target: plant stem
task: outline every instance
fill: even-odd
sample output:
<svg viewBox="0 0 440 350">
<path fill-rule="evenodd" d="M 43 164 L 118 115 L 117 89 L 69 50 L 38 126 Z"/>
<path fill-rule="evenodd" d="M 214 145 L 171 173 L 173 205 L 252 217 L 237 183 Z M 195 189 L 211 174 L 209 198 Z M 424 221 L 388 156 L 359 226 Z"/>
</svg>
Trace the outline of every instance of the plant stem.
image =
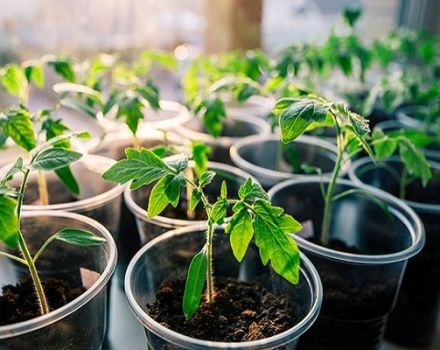
<svg viewBox="0 0 440 350">
<path fill-rule="evenodd" d="M 280 140 L 277 145 L 276 159 L 275 168 L 276 171 L 280 171 L 281 163 L 283 155 L 283 145 L 281 141 L 282 140 Z"/>
<path fill-rule="evenodd" d="M 328 244 L 329 240 L 329 235 L 331 219 L 332 211 L 332 200 L 336 185 L 336 181 L 339 175 L 343 159 L 344 152 L 342 148 L 338 146 L 338 153 L 336 162 L 332 174 L 330 181 L 325 194 L 324 203 L 324 213 L 322 222 L 321 235 L 321 242 L 324 244 Z"/>
<path fill-rule="evenodd" d="M 187 205 L 186 211 L 187 217 L 188 219 L 193 220 L 195 217 L 195 213 L 190 207 L 190 200 L 192 191 L 192 187 L 190 183 L 188 182 L 187 182 L 185 187 L 186 191 Z M 189 167 L 188 166 L 185 170 L 185 177 L 192 183 L 194 179 L 193 170 Z"/>
<path fill-rule="evenodd" d="M 47 183 L 45 175 L 42 171 L 38 171 L 37 174 L 38 186 L 40 199 L 41 205 L 48 205 L 49 203 L 49 197 L 48 192 Z"/>
<path fill-rule="evenodd" d="M 214 300 L 214 287 L 213 268 L 212 259 L 213 261 L 212 250 L 213 234 L 214 230 L 212 225 L 208 225 L 207 236 L 207 265 L 208 263 L 207 270 L 207 302 L 211 304 Z"/>
<path fill-rule="evenodd" d="M 24 174 L 20 190 L 21 195 L 18 200 L 17 210 L 18 228 L 19 226 L 18 235 L 18 244 L 19 248 L 28 267 L 30 275 L 32 279 L 39 303 L 40 311 L 42 315 L 49 313 L 49 308 L 42 284 L 35 266 L 35 264 L 28 249 L 21 231 L 21 210 L 23 202 L 24 193 L 27 182 L 29 175 L 30 171 L 29 169 L 24 172 Z"/>
<path fill-rule="evenodd" d="M 406 189 L 408 177 L 408 173 L 406 167 L 404 167 L 402 171 L 401 177 L 399 183 L 399 197 L 400 199 L 404 199 L 406 195 Z"/>
<path fill-rule="evenodd" d="M 141 144 L 140 139 L 136 136 L 138 135 L 134 135 L 133 138 L 133 147 L 137 150 L 139 150 L 141 148 Z"/>
</svg>

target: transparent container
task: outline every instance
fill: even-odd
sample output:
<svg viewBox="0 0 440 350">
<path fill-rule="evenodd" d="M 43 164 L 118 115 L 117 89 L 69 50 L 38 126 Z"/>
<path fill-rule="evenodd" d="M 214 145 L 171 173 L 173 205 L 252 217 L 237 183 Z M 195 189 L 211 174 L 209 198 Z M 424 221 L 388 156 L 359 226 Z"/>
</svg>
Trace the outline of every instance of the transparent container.
<svg viewBox="0 0 440 350">
<path fill-rule="evenodd" d="M 330 175 L 334 167 L 337 156 L 337 147 L 332 143 L 316 137 L 303 135 L 291 143 L 285 145 L 281 143 L 279 135 L 275 134 L 269 135 L 255 135 L 244 138 L 234 143 L 230 150 L 230 155 L 233 162 L 236 166 L 248 172 L 252 175 L 266 188 L 270 188 L 281 181 L 293 178 L 308 177 L 304 172 L 293 173 L 288 158 L 290 152 L 296 155 L 300 164 L 305 164 L 317 167 L 321 169 L 323 175 Z M 346 159 L 342 167 L 341 176 L 345 174 L 350 161 Z M 281 152 L 280 147 L 283 147 Z"/>
<path fill-rule="evenodd" d="M 415 211 L 423 222 L 426 234 L 426 243 L 420 254 L 409 260 L 407 268 L 403 279 L 402 286 L 395 310 L 391 314 L 387 325 L 386 338 L 391 341 L 405 346 L 416 347 L 423 347 L 428 345 L 431 341 L 435 332 L 440 303 L 440 173 L 440 163 L 431 162 L 433 178 L 425 189 L 419 181 L 412 182 L 407 189 L 407 198 L 404 202 Z M 402 172 L 402 164 L 396 156 L 384 162 L 375 165 L 367 158 L 362 158 L 354 162 L 350 172 L 350 178 L 355 182 L 368 184 L 398 196 L 399 183 L 393 172 L 398 175 Z"/>
<path fill-rule="evenodd" d="M 161 100 L 160 105 L 161 109 L 157 111 L 148 108 L 144 110 L 144 118 L 140 123 L 139 132 L 152 129 L 169 129 L 177 126 L 191 118 L 190 114 L 187 108 L 179 103 L 171 101 Z M 116 119 L 116 110 L 115 108 L 105 117 L 101 114 L 97 117 L 100 123 L 107 132 L 130 131 L 122 119 Z"/>
<path fill-rule="evenodd" d="M 222 134 L 216 139 L 207 132 L 200 117 L 195 117 L 192 118 L 175 129 L 177 133 L 191 140 L 199 140 L 212 147 L 212 152 L 209 157 L 210 160 L 227 164 L 233 164 L 230 158 L 229 151 L 232 144 L 241 138 L 252 135 L 265 135 L 270 133 L 270 128 L 269 124 L 260 118 L 241 112 L 231 112 L 224 121 Z"/>
<path fill-rule="evenodd" d="M 301 270 L 300 281 L 299 285 L 293 285 L 275 273 L 267 266 L 262 266 L 257 248 L 251 243 L 246 257 L 241 264 L 234 259 L 230 246 L 229 237 L 224 232 L 222 227 L 217 227 L 213 242 L 214 266 L 214 276 L 235 278 L 244 281 L 258 280 L 263 286 L 276 295 L 287 294 L 290 302 L 298 310 L 298 323 L 283 333 L 261 340 L 241 343 L 237 342 L 233 343 L 208 341 L 192 338 L 178 333 L 165 327 L 154 320 L 148 315 L 147 304 L 154 302 L 157 290 L 162 283 L 167 280 L 185 277 L 191 258 L 203 247 L 206 225 L 195 225 L 169 232 L 151 241 L 138 252 L 130 264 L 126 276 L 125 283 L 126 293 L 131 309 L 138 320 L 145 328 L 148 349 L 195 349 L 199 350 L 206 349 L 295 349 L 298 339 L 313 323 L 318 315 L 322 298 L 322 287 L 316 270 L 305 256 L 301 255 Z"/>
<path fill-rule="evenodd" d="M 437 118 L 430 121 L 428 120 L 423 120 L 419 119 L 415 116 L 417 112 L 417 108 L 422 107 L 419 105 L 407 105 L 398 109 L 396 113 L 397 119 L 400 122 L 405 125 L 416 129 L 423 130 L 427 131 L 435 135 L 437 131 L 437 127 L 436 124 Z"/>
<path fill-rule="evenodd" d="M 170 230 L 195 224 L 201 224 L 205 222 L 206 216 L 190 219 L 186 217 L 178 218 L 171 217 L 166 210 L 161 214 L 153 218 L 148 218 L 146 210 L 149 196 L 152 186 L 148 185 L 132 191 L 127 187 L 124 192 L 125 203 L 131 212 L 135 217 L 140 237 L 140 241 L 142 245 L 148 242 L 154 238 Z M 203 189 L 211 201 L 214 201 L 220 194 L 221 183 L 225 179 L 228 190 L 228 195 L 232 198 L 237 197 L 239 187 L 251 176 L 245 172 L 237 168 L 222 163 L 208 162 L 208 170 L 216 172 L 216 175 L 212 182 Z M 186 209 L 186 194 L 185 188 L 181 188 L 181 198 L 180 202 L 183 203 L 182 208 Z M 191 168 L 195 165 L 190 161 Z"/>
<path fill-rule="evenodd" d="M 59 211 L 34 211 L 22 213 L 22 231 L 32 254 L 51 235 L 63 228 L 70 227 L 87 230 L 97 235 L 105 238 L 107 242 L 101 246 L 87 247 L 74 246 L 60 241 L 53 242 L 38 260 L 37 267 L 43 282 L 47 277 L 60 279 L 76 288 L 83 287 L 85 290 L 80 296 L 69 303 L 45 315 L 30 320 L 8 325 L 0 326 L 0 349 L 9 350 L 23 350 L 32 349 L 39 350 L 84 349 L 91 350 L 101 349 L 107 325 L 106 321 L 108 292 L 110 278 L 116 265 L 117 253 L 115 242 L 106 228 L 96 221 L 81 215 Z M 24 267 L 20 266 L 6 258 L 0 257 L 0 285 L 16 284 L 27 271 Z M 6 246 L 0 245 L 0 250 L 8 250 Z"/>
<path fill-rule="evenodd" d="M 324 294 L 321 314 L 314 326 L 302 337 L 299 349 L 347 349 L 366 350 L 379 349 L 388 316 L 395 304 L 407 260 L 420 251 L 424 243 L 423 225 L 415 212 L 403 202 L 383 191 L 346 180 L 337 180 L 336 193 L 352 189 L 365 191 L 368 195 L 357 193 L 343 197 L 334 203 L 330 232 L 330 241 L 338 240 L 345 242 L 348 247 L 356 247 L 359 252 L 351 253 L 334 250 L 312 243 L 310 239 L 319 239 L 324 206 L 320 188 L 321 181 L 328 186 L 329 179 L 311 178 L 288 180 L 277 185 L 268 192 L 273 203 L 280 206 L 303 224 L 304 230 L 295 236 L 302 251 L 308 256 L 319 272 L 323 284 Z M 387 213 L 371 199 L 373 197 L 389 207 Z"/>
<path fill-rule="evenodd" d="M 62 183 L 54 172 L 45 172 L 49 197 L 49 205 L 43 205 L 39 204 L 39 197 L 37 177 L 36 172 L 31 172 L 28 183 L 24 200 L 23 211 L 34 211 L 49 210 L 73 212 L 85 215 L 94 219 L 103 224 L 113 235 L 117 240 L 121 200 L 124 187 L 107 182 L 101 178 L 101 174 L 111 166 L 115 161 L 101 156 L 93 155 L 84 155 L 81 159 L 73 163 L 71 166 L 72 171 L 79 185 L 80 191 L 80 196 L 73 195 Z M 13 187 L 18 187 L 21 182 L 21 176 L 17 175 L 10 183 Z M 0 172 L 1 174 L 11 166 L 5 166 Z"/>
<path fill-rule="evenodd" d="M 125 201 L 121 201 L 120 216 L 117 232 L 123 233 L 118 241 L 118 246 L 119 258 L 116 273 L 120 287 L 123 288 L 125 272 L 128 264 L 136 252 L 140 249 L 141 245 L 134 215 L 130 211 L 126 206 Z M 127 131 L 107 134 L 97 148 L 95 148 L 94 153 L 116 160 L 120 160 L 125 158 L 125 149 L 128 147 L 133 147 L 133 137 L 131 133 Z M 138 136 L 142 147 L 149 148 L 167 144 L 176 145 L 182 145 L 185 141 L 181 136 L 169 131 L 152 130 L 145 130 L 141 131 Z"/>
<path fill-rule="evenodd" d="M 258 95 L 254 95 L 244 102 L 240 103 L 236 101 L 226 100 L 225 105 L 228 111 L 233 114 L 238 113 L 245 113 L 263 119 L 267 119 L 271 113 L 275 105 L 275 100 L 267 97 Z"/>
<path fill-rule="evenodd" d="M 376 125 L 375 129 L 380 129 L 386 132 L 390 132 L 402 129 L 413 129 L 420 130 L 418 128 L 404 124 L 398 121 L 386 121 Z M 440 143 L 435 142 L 422 149 L 427 159 L 440 162 Z M 435 134 L 430 134 L 435 141 L 436 139 Z"/>
</svg>

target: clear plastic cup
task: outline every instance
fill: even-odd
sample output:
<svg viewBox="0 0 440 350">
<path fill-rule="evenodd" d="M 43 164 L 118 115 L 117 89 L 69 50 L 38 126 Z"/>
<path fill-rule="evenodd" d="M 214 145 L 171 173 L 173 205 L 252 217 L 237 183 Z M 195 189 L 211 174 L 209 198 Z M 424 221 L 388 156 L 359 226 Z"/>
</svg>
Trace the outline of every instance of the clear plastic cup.
<svg viewBox="0 0 440 350">
<path fill-rule="evenodd" d="M 107 182 L 100 177 L 102 173 L 116 162 L 111 159 L 95 155 L 84 155 L 81 159 L 71 165 L 72 171 L 79 185 L 80 191 L 80 195 L 76 197 L 63 185 L 54 172 L 47 172 L 46 175 L 47 186 L 49 195 L 49 205 L 42 205 L 38 204 L 39 193 L 38 188 L 37 175 L 34 171 L 30 174 L 23 207 L 23 211 L 34 211 L 49 210 L 73 212 L 88 216 L 103 224 L 114 236 L 117 240 L 121 200 L 124 187 L 119 185 L 115 185 Z M 17 175 L 15 179 L 9 183 L 15 187 L 19 186 L 22 177 Z M 0 173 L 4 173 L 10 166 L 7 166 L 0 170 Z"/>
<path fill-rule="evenodd" d="M 333 170 L 337 156 L 337 147 L 332 143 L 316 137 L 303 135 L 288 145 L 282 145 L 279 135 L 275 134 L 269 135 L 255 135 L 244 138 L 234 143 L 230 150 L 230 155 L 233 162 L 236 166 L 248 172 L 252 175 L 266 188 L 270 188 L 281 181 L 293 178 L 307 177 L 311 176 L 304 173 L 293 173 L 288 159 L 287 151 L 281 153 L 280 147 L 288 147 L 299 156 L 299 163 L 314 166 L 320 168 L 324 176 L 329 176 Z M 341 171 L 341 177 L 345 174 L 350 162 L 346 158 Z M 276 159 L 279 152 L 280 154 L 280 160 Z"/>
<path fill-rule="evenodd" d="M 36 251 L 47 238 L 62 228 L 71 227 L 90 231 L 97 235 L 105 238 L 107 242 L 101 246 L 89 247 L 74 246 L 60 241 L 53 242 L 41 256 L 37 263 L 40 276 L 43 281 L 47 277 L 60 279 L 76 287 L 82 287 L 86 290 L 77 298 L 64 306 L 40 317 L 9 325 L 0 326 L 0 349 L 26 350 L 31 349 L 40 350 L 77 349 L 101 349 L 106 329 L 107 302 L 109 281 L 116 265 L 117 253 L 115 242 L 106 228 L 96 221 L 81 215 L 59 211 L 33 211 L 22 213 L 22 232 L 32 253 Z M 27 271 L 24 267 L 10 260 L 1 256 L 0 261 L 0 285 L 16 284 Z M 4 251 L 8 248 L 0 244 L 0 249 Z"/>
<path fill-rule="evenodd" d="M 147 304 L 154 302 L 157 291 L 161 284 L 166 280 L 185 277 L 191 258 L 203 247 L 206 225 L 195 225 L 189 227 L 171 231 L 158 237 L 151 241 L 138 252 L 128 267 L 125 282 L 126 293 L 131 309 L 138 320 L 145 328 L 148 349 L 253 349 L 295 349 L 299 337 L 311 326 L 318 316 L 322 297 L 322 287 L 316 270 L 305 256 L 301 255 L 301 273 L 299 285 L 293 285 L 275 273 L 267 266 L 262 266 L 257 248 L 251 243 L 246 257 L 241 264 L 236 261 L 232 254 L 228 237 L 222 227 L 218 227 L 214 236 L 213 248 L 214 260 L 214 276 L 235 278 L 244 281 L 251 281 L 257 279 L 271 292 L 277 294 L 288 294 L 289 302 L 295 305 L 298 310 L 298 323 L 293 327 L 282 333 L 262 340 L 238 343 L 216 342 L 197 339 L 183 335 L 165 327 L 154 320 L 148 314 Z"/>
<path fill-rule="evenodd" d="M 191 140 L 199 140 L 212 147 L 212 152 L 209 157 L 210 160 L 227 164 L 233 164 L 230 158 L 229 151 L 232 144 L 241 138 L 252 135 L 265 135 L 270 133 L 270 128 L 269 124 L 260 118 L 245 113 L 234 111 L 229 113 L 223 124 L 223 130 L 221 135 L 216 139 L 207 132 L 200 117 L 194 117 L 185 122 L 174 130 L 179 134 Z"/>
<path fill-rule="evenodd" d="M 309 241 L 310 238 L 319 239 L 324 207 L 320 184 L 328 185 L 329 180 L 317 176 L 306 179 L 286 180 L 268 191 L 273 203 L 282 207 L 290 214 L 302 223 L 305 229 L 295 237 L 302 251 L 308 256 L 319 272 L 323 284 L 324 294 L 321 314 L 316 323 L 301 340 L 299 348 L 310 349 L 351 349 L 364 350 L 379 349 L 388 316 L 395 304 L 407 260 L 420 251 L 424 243 L 424 232 L 422 223 L 414 211 L 401 201 L 387 193 L 372 187 L 345 180 L 337 180 L 336 194 L 352 189 L 365 191 L 368 195 L 356 193 L 343 197 L 334 203 L 330 232 L 330 240 L 339 240 L 357 248 L 360 252 L 350 253 L 327 248 Z M 377 204 L 377 200 L 388 206 L 388 212 Z"/>
<path fill-rule="evenodd" d="M 140 241 L 142 245 L 148 242 L 159 235 L 170 230 L 196 224 L 202 224 L 206 220 L 182 218 L 183 219 L 168 217 L 164 213 L 153 218 L 148 218 L 146 210 L 148 202 L 148 196 L 153 186 L 149 185 L 132 191 L 127 187 L 124 192 L 125 203 L 131 212 L 136 218 L 137 225 L 140 236 Z M 245 172 L 237 168 L 225 164 L 213 162 L 208 162 L 208 169 L 213 171 L 217 174 L 212 182 L 204 188 L 205 192 L 211 200 L 215 200 L 220 194 L 221 181 L 225 180 L 228 188 L 228 194 L 232 197 L 237 196 L 239 187 L 251 176 Z M 182 187 L 181 200 L 185 195 L 185 189 Z M 195 165 L 190 161 L 190 168 Z"/>
<path fill-rule="evenodd" d="M 375 129 L 380 129 L 386 132 L 390 132 L 403 129 L 412 129 L 421 130 L 413 126 L 408 125 L 402 123 L 398 121 L 386 121 L 376 125 Z M 427 159 L 440 162 L 440 143 L 435 142 L 422 149 Z M 432 134 L 434 141 L 436 135 Z"/>
<path fill-rule="evenodd" d="M 161 109 L 157 111 L 150 109 L 145 109 L 143 113 L 145 118 L 141 121 L 138 132 L 154 129 L 169 129 L 177 126 L 191 118 L 191 116 L 187 108 L 181 104 L 173 101 L 161 100 L 160 105 Z M 116 112 L 116 108 L 106 116 L 99 114 L 98 119 L 104 129 L 108 132 L 129 131 L 127 126 L 122 119 L 115 119 Z"/>
<path fill-rule="evenodd" d="M 440 206 L 440 163 L 430 162 L 434 177 L 425 189 L 419 181 L 411 183 L 407 189 L 407 198 L 404 202 L 417 213 L 422 221 L 426 232 L 426 243 L 420 254 L 409 260 L 407 268 L 403 279 L 401 291 L 395 308 L 391 315 L 387 325 L 386 338 L 392 342 L 411 347 L 424 347 L 431 343 L 436 327 L 440 303 Z M 397 157 L 393 157 L 388 160 L 375 165 L 367 158 L 362 158 L 354 162 L 350 172 L 350 177 L 354 182 L 369 184 L 396 195 L 398 195 L 399 184 L 393 172 L 399 175 L 402 170 L 402 164 Z"/>
<path fill-rule="evenodd" d="M 398 109 L 396 113 L 397 119 L 400 122 L 405 125 L 416 129 L 428 131 L 435 135 L 437 128 L 435 122 L 436 122 L 435 118 L 432 122 L 417 119 L 414 115 L 419 105 L 407 105 Z"/>
</svg>

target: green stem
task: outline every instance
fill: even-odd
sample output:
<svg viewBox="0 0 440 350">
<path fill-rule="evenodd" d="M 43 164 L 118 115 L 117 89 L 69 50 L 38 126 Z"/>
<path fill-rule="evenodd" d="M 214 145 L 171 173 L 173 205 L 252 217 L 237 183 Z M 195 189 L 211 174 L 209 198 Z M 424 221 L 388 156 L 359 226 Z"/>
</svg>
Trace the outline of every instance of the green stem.
<svg viewBox="0 0 440 350">
<path fill-rule="evenodd" d="M 207 270 L 207 302 L 211 304 L 214 300 L 214 286 L 213 269 L 213 265 L 212 261 L 213 259 L 212 251 L 213 235 L 214 231 L 212 225 L 208 225 L 207 236 L 207 265 L 208 263 Z"/>
<path fill-rule="evenodd" d="M 185 187 L 186 191 L 187 205 L 186 212 L 188 219 L 193 220 L 195 217 L 195 211 L 191 210 L 190 205 L 190 200 L 192 191 L 192 187 L 191 184 L 187 182 L 186 186 Z M 192 169 L 188 166 L 185 170 L 185 176 L 192 184 L 194 179 L 194 175 Z"/>
<path fill-rule="evenodd" d="M 26 261 L 23 259 L 14 255 L 5 252 L 1 252 L 0 250 L 0 256 L 4 256 L 10 259 L 18 262 L 27 266 Z"/>
<path fill-rule="evenodd" d="M 408 178 L 408 173 L 406 167 L 404 167 L 402 171 L 402 172 L 399 184 L 399 197 L 400 199 L 404 199 L 406 195 L 406 189 Z"/>
<path fill-rule="evenodd" d="M 334 168 L 332 174 L 330 181 L 325 194 L 324 203 L 324 212 L 321 231 L 321 242 L 324 244 L 328 244 L 329 240 L 329 236 L 330 226 L 332 211 L 332 200 L 336 185 L 337 178 L 338 178 L 341 167 L 343 160 L 344 152 L 342 147 L 338 147 L 338 153 L 336 163 Z"/>
<path fill-rule="evenodd" d="M 26 244 L 23 236 L 21 230 L 21 209 L 23 204 L 23 200 L 25 188 L 27 183 L 30 171 L 28 168 L 24 173 L 24 174 L 20 190 L 21 195 L 18 201 L 17 209 L 18 227 L 19 227 L 18 234 L 18 246 L 28 267 L 30 275 L 32 279 L 39 303 L 40 311 L 42 315 L 49 313 L 49 308 L 42 284 L 40 279 L 34 262 Z"/>
</svg>

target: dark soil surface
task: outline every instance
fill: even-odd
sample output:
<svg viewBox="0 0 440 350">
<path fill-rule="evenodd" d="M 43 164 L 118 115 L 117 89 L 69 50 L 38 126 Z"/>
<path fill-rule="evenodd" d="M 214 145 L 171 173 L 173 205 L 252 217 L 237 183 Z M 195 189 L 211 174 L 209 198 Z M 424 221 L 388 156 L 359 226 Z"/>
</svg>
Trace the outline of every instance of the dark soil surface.
<svg viewBox="0 0 440 350">
<path fill-rule="evenodd" d="M 270 337 L 285 331 L 295 325 L 298 321 L 295 317 L 295 308 L 288 303 L 287 296 L 275 296 L 256 282 L 251 283 L 239 282 L 233 279 L 219 278 L 216 282 L 216 293 L 215 301 L 211 304 L 203 303 L 197 312 L 191 320 L 186 321 L 182 311 L 182 300 L 185 284 L 184 280 L 174 280 L 163 284 L 157 294 L 156 302 L 148 306 L 150 316 L 165 327 L 194 338 L 216 341 L 231 342 L 238 342 L 251 341 Z"/>
<path fill-rule="evenodd" d="M 35 292 L 32 281 L 29 276 L 21 280 L 17 285 L 7 285 L 2 287 L 2 294 L 0 297 L 0 325 L 5 325 L 25 321 L 40 316 L 39 308 Z M 43 287 L 45 291 L 49 306 L 51 311 L 61 307 L 80 296 L 85 291 L 81 288 L 73 288 L 63 281 L 56 279 L 47 279 L 42 281 Z"/>
</svg>

